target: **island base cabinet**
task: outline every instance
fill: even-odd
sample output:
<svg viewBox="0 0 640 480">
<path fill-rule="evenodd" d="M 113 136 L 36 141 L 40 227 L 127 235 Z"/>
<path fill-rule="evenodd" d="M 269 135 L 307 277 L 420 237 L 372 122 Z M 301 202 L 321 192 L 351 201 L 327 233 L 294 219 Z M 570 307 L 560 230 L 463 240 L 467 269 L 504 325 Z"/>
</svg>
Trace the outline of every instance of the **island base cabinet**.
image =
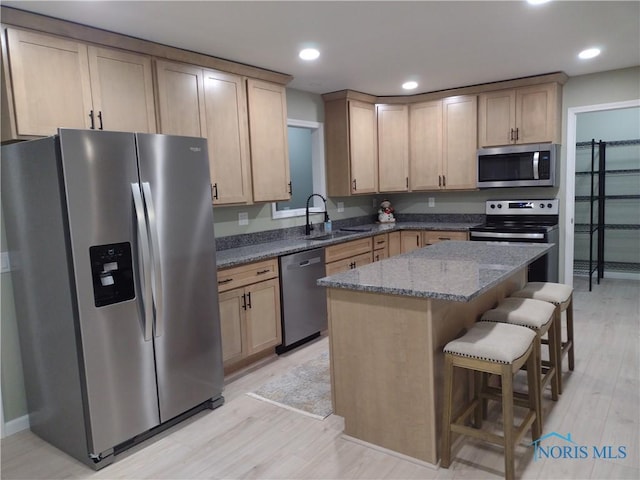
<svg viewBox="0 0 640 480">
<path fill-rule="evenodd" d="M 335 414 L 343 417 L 345 422 L 344 433 L 351 437 L 436 465 L 440 457 L 440 436 L 444 379 L 443 374 L 443 346 L 478 320 L 482 313 L 526 283 L 525 270 L 521 269 L 493 288 L 467 303 L 355 291 L 346 289 L 328 288 L 328 304 L 332 399 Z M 455 399 L 457 406 L 470 397 L 471 385 L 463 371 L 457 373 Z"/>
</svg>

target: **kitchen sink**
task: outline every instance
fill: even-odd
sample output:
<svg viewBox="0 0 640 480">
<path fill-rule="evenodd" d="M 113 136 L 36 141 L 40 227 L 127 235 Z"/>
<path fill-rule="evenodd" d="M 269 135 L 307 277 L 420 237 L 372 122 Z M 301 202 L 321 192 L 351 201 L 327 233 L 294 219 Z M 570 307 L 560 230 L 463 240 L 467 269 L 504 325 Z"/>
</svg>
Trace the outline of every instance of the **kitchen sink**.
<svg viewBox="0 0 640 480">
<path fill-rule="evenodd" d="M 330 240 L 331 239 L 339 238 L 356 234 L 358 232 L 340 231 L 331 232 L 311 237 L 305 237 L 307 240 L 314 241 Z"/>
</svg>

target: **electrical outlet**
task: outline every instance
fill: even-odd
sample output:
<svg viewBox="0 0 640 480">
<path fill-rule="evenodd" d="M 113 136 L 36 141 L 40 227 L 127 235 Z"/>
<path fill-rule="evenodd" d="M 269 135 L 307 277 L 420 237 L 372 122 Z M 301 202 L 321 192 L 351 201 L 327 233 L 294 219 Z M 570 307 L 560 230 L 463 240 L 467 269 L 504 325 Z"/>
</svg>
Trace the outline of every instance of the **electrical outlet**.
<svg viewBox="0 0 640 480">
<path fill-rule="evenodd" d="M 246 212 L 239 212 L 238 215 L 238 225 L 243 226 L 247 225 L 249 224 L 248 213 Z"/>
<path fill-rule="evenodd" d="M 435 198 L 433 197 L 428 197 L 428 207 L 433 208 L 431 207 L 435 207 Z"/>
<path fill-rule="evenodd" d="M 344 202 L 337 202 L 337 212 L 344 212 Z"/>
</svg>

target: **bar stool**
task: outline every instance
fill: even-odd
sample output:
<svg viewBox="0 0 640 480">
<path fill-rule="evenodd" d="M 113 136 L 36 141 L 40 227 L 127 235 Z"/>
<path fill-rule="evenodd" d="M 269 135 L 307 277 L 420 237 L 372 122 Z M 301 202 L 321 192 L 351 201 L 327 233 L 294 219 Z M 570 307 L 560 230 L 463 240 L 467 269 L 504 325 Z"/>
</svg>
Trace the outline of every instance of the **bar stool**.
<svg viewBox="0 0 640 480">
<path fill-rule="evenodd" d="M 545 301 L 555 305 L 555 313 L 556 319 L 555 323 L 557 339 L 558 373 L 556 376 L 558 387 L 558 393 L 562 394 L 562 360 L 568 353 L 568 366 L 570 371 L 574 370 L 575 361 L 574 356 L 573 301 L 573 289 L 570 285 L 548 282 L 528 282 L 524 288 L 511 294 L 511 297 L 528 298 Z M 561 324 L 562 312 L 566 312 L 567 342 L 562 342 L 562 328 Z"/>
<path fill-rule="evenodd" d="M 550 303 L 544 301 L 525 298 L 504 298 L 495 308 L 485 312 L 481 317 L 481 322 L 496 322 L 522 326 L 529 328 L 536 333 L 534 352 L 536 364 L 536 370 L 540 376 L 540 396 L 538 396 L 540 416 L 543 412 L 541 400 L 543 392 L 549 383 L 551 383 L 552 401 L 558 401 L 557 383 L 555 378 L 558 374 L 557 337 L 554 327 L 555 313 L 555 307 Z M 550 362 L 548 366 L 542 366 L 541 355 L 541 347 L 542 337 L 548 333 L 549 337 L 548 345 Z M 483 401 L 483 417 L 486 410 L 486 401 Z M 523 400 L 523 395 L 515 393 L 515 397 Z M 540 418 L 541 426 L 544 421 Z"/>
<path fill-rule="evenodd" d="M 444 348 L 444 393 L 441 464 L 443 468 L 449 468 L 451 461 L 451 441 L 453 433 L 469 436 L 505 447 L 505 478 L 510 479 L 514 478 L 515 472 L 514 450 L 525 432 L 531 427 L 533 442 L 540 437 L 541 429 L 539 406 L 539 379 L 536 375 L 536 364 L 533 352 L 536 335 L 531 329 L 506 323 L 478 322 L 463 336 L 448 343 Z M 502 387 L 503 436 L 479 429 L 481 425 L 481 397 L 482 393 L 480 377 L 484 373 L 500 375 Z M 466 405 L 462 407 L 462 413 L 453 419 L 453 379 L 454 367 L 463 368 L 474 372 L 474 398 Z M 521 424 L 514 428 L 514 417 L 513 376 L 525 363 L 527 367 L 529 401 L 528 406 L 529 410 Z M 474 412 L 477 429 L 462 424 Z"/>
</svg>

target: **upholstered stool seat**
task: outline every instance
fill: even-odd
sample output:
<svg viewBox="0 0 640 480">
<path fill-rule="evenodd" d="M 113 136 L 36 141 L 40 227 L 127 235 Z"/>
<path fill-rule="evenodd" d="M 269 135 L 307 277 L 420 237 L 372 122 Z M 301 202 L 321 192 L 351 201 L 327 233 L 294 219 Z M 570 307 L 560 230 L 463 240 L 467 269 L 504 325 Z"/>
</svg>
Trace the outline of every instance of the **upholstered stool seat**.
<svg viewBox="0 0 640 480">
<path fill-rule="evenodd" d="M 568 285 L 550 282 L 528 282 L 524 288 L 511 294 L 511 297 L 524 298 L 528 298 L 545 301 L 554 304 L 556 309 L 555 312 L 556 319 L 555 324 L 556 334 L 558 339 L 557 344 L 557 350 L 558 360 L 556 377 L 558 386 L 558 392 L 562 394 L 562 361 L 564 357 L 568 355 L 568 364 L 569 370 L 573 371 L 575 366 L 574 349 L 573 306 L 573 288 Z M 562 331 L 561 322 L 562 312 L 566 312 L 566 320 L 567 338 L 566 342 L 562 341 Z"/>
<path fill-rule="evenodd" d="M 466 334 L 448 343 L 444 348 L 444 375 L 445 385 L 444 392 L 441 467 L 448 468 L 451 462 L 451 441 L 453 433 L 474 437 L 495 444 L 503 446 L 505 450 L 505 478 L 510 479 L 515 477 L 514 449 L 528 428 L 532 428 L 532 437 L 534 441 L 541 435 L 541 428 L 539 406 L 539 378 L 536 371 L 536 361 L 533 353 L 536 333 L 529 328 L 505 323 L 480 322 L 473 325 Z M 503 419 L 503 436 L 479 429 L 482 423 L 480 412 L 482 392 L 480 377 L 482 373 L 499 375 L 501 379 Z M 460 407 L 461 413 L 453 418 L 453 381 L 454 367 L 463 368 L 474 372 L 474 396 L 470 403 Z M 513 376 L 525 363 L 527 367 L 529 399 L 527 415 L 519 426 L 514 427 L 514 417 Z M 463 424 L 475 412 L 476 429 Z"/>
<path fill-rule="evenodd" d="M 549 383 L 551 384 L 552 398 L 555 402 L 559 398 L 556 379 L 558 361 L 555 329 L 553 327 L 555 316 L 555 306 L 548 302 L 526 298 L 512 298 L 504 298 L 495 308 L 484 313 L 481 317 L 481 322 L 496 322 L 522 326 L 533 330 L 536 334 L 534 353 L 536 360 L 536 369 L 540 375 L 541 386 L 540 391 L 541 395 Z M 549 353 L 550 361 L 548 366 L 543 367 L 541 361 L 541 344 L 542 338 L 545 334 L 549 334 Z M 542 413 L 541 402 L 539 408 Z"/>
</svg>

